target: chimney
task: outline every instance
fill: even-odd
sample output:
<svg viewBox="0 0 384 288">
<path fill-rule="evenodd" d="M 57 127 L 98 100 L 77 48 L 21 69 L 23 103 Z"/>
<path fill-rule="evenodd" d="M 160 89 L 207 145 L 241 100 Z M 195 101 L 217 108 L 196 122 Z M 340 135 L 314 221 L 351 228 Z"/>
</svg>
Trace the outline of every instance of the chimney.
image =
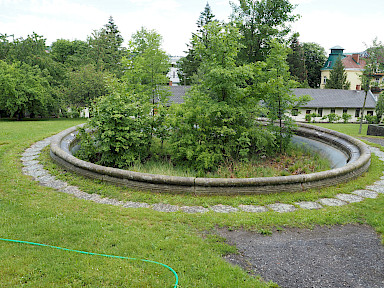
<svg viewBox="0 0 384 288">
<path fill-rule="evenodd" d="M 352 54 L 352 58 L 358 65 L 359 63 L 359 56 L 360 56 L 357 52 L 356 54 Z"/>
</svg>

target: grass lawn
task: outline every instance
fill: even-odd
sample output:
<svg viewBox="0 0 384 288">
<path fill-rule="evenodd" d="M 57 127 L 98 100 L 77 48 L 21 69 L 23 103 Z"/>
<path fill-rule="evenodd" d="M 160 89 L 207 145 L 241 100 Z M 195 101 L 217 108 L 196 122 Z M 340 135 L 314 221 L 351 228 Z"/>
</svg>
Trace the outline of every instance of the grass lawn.
<svg viewBox="0 0 384 288">
<path fill-rule="evenodd" d="M 384 235 L 384 196 L 341 207 L 331 207 L 314 211 L 299 210 L 292 213 L 281 214 L 273 212 L 256 214 L 244 213 L 221 214 L 210 212 L 205 214 L 163 213 L 147 209 L 129 209 L 87 202 L 39 185 L 21 172 L 20 156 L 26 148 L 35 142 L 81 122 L 81 120 L 4 121 L 0 122 L 0 238 L 23 240 L 90 252 L 153 260 L 171 266 L 179 275 L 179 287 L 275 287 L 273 283 L 266 283 L 227 263 L 221 256 L 236 250 L 211 232 L 215 227 L 242 228 L 263 232 L 286 227 L 312 227 L 316 225 L 330 225 L 352 223 L 366 223 L 375 228 L 378 233 Z M 71 252 L 0 241 L 0 287 L 174 287 L 175 276 L 162 266 L 150 263 L 84 255 Z M 347 193 L 373 183 L 382 175 L 383 164 L 374 156 L 370 170 L 363 176 L 349 183 L 316 191 L 259 196 L 205 197 L 154 194 L 145 192 L 135 192 L 128 189 L 88 180 L 65 172 L 51 163 L 46 152 L 40 157 L 59 177 L 78 186 L 84 191 L 124 200 L 206 206 L 220 203 L 233 205 L 248 204 L 265 204 L 277 202 L 290 203 L 306 200 L 313 200 L 343 192 Z M 356 136 L 358 129 L 357 124 L 323 124 L 328 128 Z"/>
</svg>

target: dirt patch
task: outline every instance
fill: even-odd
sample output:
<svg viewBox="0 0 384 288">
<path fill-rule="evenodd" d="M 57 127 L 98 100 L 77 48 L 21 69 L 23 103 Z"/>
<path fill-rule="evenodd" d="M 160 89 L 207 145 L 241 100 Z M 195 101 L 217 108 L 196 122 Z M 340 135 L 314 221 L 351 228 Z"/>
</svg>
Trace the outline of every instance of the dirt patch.
<svg viewBox="0 0 384 288">
<path fill-rule="evenodd" d="M 281 232 L 275 232 L 268 236 L 253 232 L 239 230 L 234 232 L 223 229 L 216 231 L 219 235 L 227 239 L 228 243 L 237 247 L 239 255 L 226 255 L 226 260 L 233 264 L 238 265 L 253 275 L 259 275 L 266 281 L 273 281 L 281 287 L 287 287 L 291 288 L 298 287 L 359 287 L 384 288 L 384 247 L 381 243 L 380 237 L 371 227 L 363 225 L 344 225 L 346 226 L 317 227 L 312 230 L 306 229 L 288 229 Z"/>
</svg>

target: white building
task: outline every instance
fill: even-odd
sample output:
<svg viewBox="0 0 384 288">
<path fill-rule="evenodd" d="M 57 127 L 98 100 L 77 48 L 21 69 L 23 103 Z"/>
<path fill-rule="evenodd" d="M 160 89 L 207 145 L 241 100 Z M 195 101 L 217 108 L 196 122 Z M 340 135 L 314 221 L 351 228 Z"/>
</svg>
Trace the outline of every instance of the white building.
<svg viewBox="0 0 384 288">
<path fill-rule="evenodd" d="M 179 79 L 177 71 L 178 71 L 177 65 L 177 61 L 182 57 L 179 56 L 170 56 L 171 66 L 170 70 L 167 75 L 167 76 L 170 80 L 170 86 L 176 86 L 180 85 L 180 79 Z"/>
</svg>

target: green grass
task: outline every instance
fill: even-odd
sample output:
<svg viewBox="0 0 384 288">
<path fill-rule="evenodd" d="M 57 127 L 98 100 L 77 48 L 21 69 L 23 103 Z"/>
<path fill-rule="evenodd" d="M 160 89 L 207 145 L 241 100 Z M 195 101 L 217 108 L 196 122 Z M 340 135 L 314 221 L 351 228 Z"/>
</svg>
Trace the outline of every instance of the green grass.
<svg viewBox="0 0 384 288">
<path fill-rule="evenodd" d="M 312 227 L 316 225 L 331 225 L 351 223 L 366 223 L 375 228 L 378 233 L 384 235 L 384 196 L 341 207 L 331 207 L 314 211 L 299 210 L 295 212 L 282 214 L 271 212 L 257 214 L 243 213 L 222 214 L 210 212 L 205 214 L 163 213 L 145 209 L 133 209 L 97 204 L 76 198 L 39 185 L 21 173 L 20 156 L 25 149 L 35 142 L 81 122 L 80 120 L 50 120 L 46 121 L 0 121 L 0 238 L 18 239 L 92 252 L 148 259 L 167 264 L 178 273 L 181 287 L 268 287 L 269 284 L 251 276 L 241 269 L 227 263 L 221 256 L 236 251 L 220 238 L 211 233 L 215 227 L 242 228 L 260 232 L 268 236 L 272 230 L 288 227 Z M 0 242 L 0 287 L 172 287 L 175 279 L 170 271 L 160 266 L 146 263 L 82 255 L 45 248 L 4 242 Z M 377 180 L 382 174 L 383 164 L 374 156 L 369 172 L 349 183 L 316 191 L 258 196 L 212 197 L 199 197 L 176 195 L 165 195 L 134 191 L 83 178 L 63 171 L 50 162 L 48 154 L 44 153 L 41 157 L 59 177 L 79 186 L 82 190 L 124 200 L 207 206 L 220 203 L 233 205 L 246 204 L 265 204 L 277 202 L 290 203 L 303 200 L 313 200 L 359 189 Z M 348 132 L 344 124 L 336 124 L 326 127 L 355 135 L 358 125 L 348 124 Z"/>
</svg>

